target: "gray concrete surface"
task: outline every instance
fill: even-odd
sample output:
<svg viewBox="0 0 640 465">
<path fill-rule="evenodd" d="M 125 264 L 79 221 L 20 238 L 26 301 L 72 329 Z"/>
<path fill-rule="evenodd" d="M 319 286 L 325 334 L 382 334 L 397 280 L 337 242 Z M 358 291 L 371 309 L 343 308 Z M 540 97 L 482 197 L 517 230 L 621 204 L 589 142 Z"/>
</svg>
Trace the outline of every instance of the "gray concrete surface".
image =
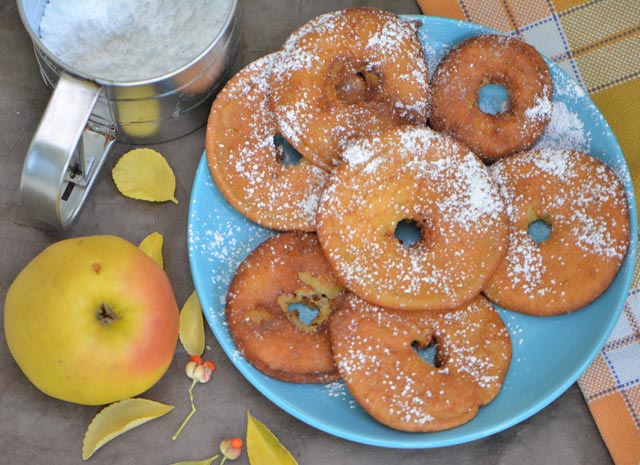
<svg viewBox="0 0 640 465">
<path fill-rule="evenodd" d="M 247 409 L 266 423 L 282 441 L 301 465 L 406 464 L 584 465 L 612 463 L 579 390 L 575 385 L 545 409 L 522 423 L 490 437 L 458 446 L 423 450 L 400 450 L 379 448 L 353 443 L 316 430 L 282 411 L 254 389 L 232 365 L 208 330 L 207 343 L 218 370 L 213 381 L 196 389 L 197 413 L 177 442 L 170 437 L 189 410 L 187 391 L 189 381 L 182 373 L 188 356 L 178 346 L 170 371 L 144 397 L 176 405 L 170 415 L 129 432 L 102 448 L 89 462 L 95 464 L 166 464 L 205 457 L 214 451 L 222 437 L 244 435 Z M 178 140 L 153 146 L 165 155 L 176 172 L 178 205 L 169 204 L 155 205 L 124 198 L 117 192 L 110 175 L 114 162 L 131 146 L 115 146 L 79 219 L 71 229 L 61 232 L 34 221 L 20 206 L 18 189 L 24 154 L 48 99 L 49 91 L 41 81 L 28 36 L 21 25 L 14 0 L 0 0 L 0 299 L 2 303 L 11 282 L 28 261 L 48 245 L 62 238 L 96 234 L 115 234 L 137 243 L 150 232 L 159 230 L 165 237 L 164 253 L 167 272 L 173 284 L 178 302 L 183 303 L 193 289 L 187 255 L 187 213 L 191 188 L 197 164 L 203 152 L 204 128 Z M 76 405 L 52 399 L 41 393 L 28 382 L 10 356 L 4 336 L 0 336 L 0 464 L 81 464 L 82 439 L 87 426 L 99 408 Z M 248 62 L 278 48 L 290 31 L 315 15 L 350 5 L 371 5 L 402 13 L 420 13 L 414 1 L 363 1 L 243 0 L 244 62 Z M 249 461 L 244 454 L 236 463 L 245 464 Z"/>
</svg>

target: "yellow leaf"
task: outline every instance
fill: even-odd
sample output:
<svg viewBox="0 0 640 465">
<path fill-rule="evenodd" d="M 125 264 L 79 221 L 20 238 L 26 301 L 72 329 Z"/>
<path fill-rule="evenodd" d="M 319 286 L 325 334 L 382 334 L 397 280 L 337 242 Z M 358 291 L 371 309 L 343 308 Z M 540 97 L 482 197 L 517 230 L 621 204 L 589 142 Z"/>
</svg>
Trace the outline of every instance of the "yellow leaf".
<svg viewBox="0 0 640 465">
<path fill-rule="evenodd" d="M 112 176 L 118 190 L 125 196 L 140 200 L 163 202 L 169 200 L 177 204 L 178 202 L 174 196 L 176 185 L 175 174 L 164 157 L 156 151 L 148 148 L 138 148 L 125 153 L 118 161 L 112 171 Z"/>
<path fill-rule="evenodd" d="M 186 352 L 192 356 L 194 355 L 201 356 L 204 350 L 204 345 L 205 341 L 203 315 L 199 300 L 194 290 L 185 303 L 180 313 L 179 336 L 181 342 Z"/>
<path fill-rule="evenodd" d="M 247 454 L 251 465 L 271 465 L 275 464 L 282 465 L 297 465 L 296 461 L 290 453 L 280 442 L 277 438 L 267 427 L 248 412 L 247 413 L 248 417 L 246 439 Z"/>
<path fill-rule="evenodd" d="M 141 398 L 130 398 L 111 404 L 99 412 L 90 423 L 84 437 L 82 452 L 82 459 L 87 460 L 101 447 L 109 441 L 130 430 L 149 421 L 164 415 L 172 410 L 173 406 Z"/>
<path fill-rule="evenodd" d="M 163 241 L 163 237 L 159 232 L 154 232 L 149 235 L 143 239 L 139 246 L 139 248 L 155 261 L 163 269 L 163 257 L 162 253 Z"/>
</svg>

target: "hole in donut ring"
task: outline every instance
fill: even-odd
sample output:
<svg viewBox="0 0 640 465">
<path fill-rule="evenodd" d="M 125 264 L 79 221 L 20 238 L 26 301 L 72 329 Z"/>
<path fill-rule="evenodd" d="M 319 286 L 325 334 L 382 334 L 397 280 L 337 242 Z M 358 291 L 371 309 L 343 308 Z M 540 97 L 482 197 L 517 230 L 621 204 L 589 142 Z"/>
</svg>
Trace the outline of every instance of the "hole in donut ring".
<svg viewBox="0 0 640 465">
<path fill-rule="evenodd" d="M 343 102 L 349 104 L 357 103 L 372 100 L 377 91 L 379 84 L 379 78 L 375 73 L 368 70 L 362 70 L 346 73 L 344 69 L 344 63 L 340 62 L 334 66 L 336 70 L 334 74 L 337 81 L 335 88 L 337 98 Z"/>
<path fill-rule="evenodd" d="M 304 332 L 312 332 L 328 319 L 331 314 L 331 304 L 327 295 L 313 290 L 303 289 L 298 289 L 291 294 L 284 294 L 278 297 L 278 304 L 289 320 L 295 327 Z"/>
<path fill-rule="evenodd" d="M 299 302 L 295 302 L 288 305 L 288 312 L 293 312 L 296 318 L 300 320 L 303 324 L 307 325 L 311 325 L 314 319 L 317 318 L 319 312 L 318 309 L 304 303 Z"/>
<path fill-rule="evenodd" d="M 527 211 L 527 219 L 528 223 L 527 232 L 530 238 L 537 244 L 545 241 L 549 238 L 552 231 L 552 222 L 551 215 L 547 214 L 539 214 L 534 206 L 530 206 Z"/>
<path fill-rule="evenodd" d="M 477 106 L 483 112 L 492 115 L 494 115 L 506 112 L 510 109 L 510 104 L 509 93 L 506 87 L 499 83 L 494 82 L 488 81 L 480 87 L 478 91 Z"/>
<path fill-rule="evenodd" d="M 444 361 L 438 349 L 438 341 L 434 336 L 424 341 L 414 341 L 410 344 L 414 350 L 420 357 L 423 360 L 436 368 L 440 368 L 444 366 Z"/>
<path fill-rule="evenodd" d="M 551 225 L 542 219 L 537 219 L 528 224 L 528 234 L 535 243 L 538 244 L 547 240 L 551 233 L 552 229 Z"/>
<path fill-rule="evenodd" d="M 327 320 L 331 312 L 329 301 L 326 296 L 306 291 L 298 290 L 292 295 L 280 295 L 277 300 L 280 307 L 287 317 L 290 322 L 298 329 L 304 332 L 312 332 L 324 322 Z"/>
<path fill-rule="evenodd" d="M 273 137 L 274 144 L 276 148 L 276 155 L 277 161 L 283 165 L 288 166 L 294 166 L 300 163 L 302 156 L 284 137 L 279 134 L 275 134 Z"/>
<path fill-rule="evenodd" d="M 331 300 L 340 295 L 344 290 L 342 286 L 328 283 L 324 280 L 322 275 L 316 276 L 307 272 L 299 272 L 298 279 L 311 288 L 297 289 L 291 294 L 282 294 L 277 299 L 278 304 L 289 320 L 296 328 L 304 332 L 311 332 L 327 321 L 332 311 L 331 304 Z"/>
<path fill-rule="evenodd" d="M 405 248 L 416 247 L 419 245 L 424 245 L 428 246 L 428 236 L 429 230 L 427 227 L 428 222 L 425 220 L 422 221 L 410 218 L 406 218 L 398 222 L 394 231 L 394 235 L 401 243 Z"/>
</svg>

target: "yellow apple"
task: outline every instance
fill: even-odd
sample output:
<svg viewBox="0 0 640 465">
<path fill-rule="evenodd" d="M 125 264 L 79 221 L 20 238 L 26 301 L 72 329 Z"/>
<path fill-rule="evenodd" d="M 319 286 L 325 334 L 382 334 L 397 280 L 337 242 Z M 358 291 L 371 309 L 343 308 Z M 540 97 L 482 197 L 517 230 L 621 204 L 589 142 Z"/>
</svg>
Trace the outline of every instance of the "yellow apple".
<svg viewBox="0 0 640 465">
<path fill-rule="evenodd" d="M 179 311 L 171 285 L 163 269 L 135 245 L 115 236 L 90 236 L 59 241 L 46 248 L 23 269 L 9 288 L 4 306 L 4 331 L 9 348 L 18 365 L 30 381 L 43 392 L 53 397 L 81 404 L 96 405 L 109 403 L 137 395 L 152 387 L 164 374 L 172 361 L 178 337 Z"/>
</svg>

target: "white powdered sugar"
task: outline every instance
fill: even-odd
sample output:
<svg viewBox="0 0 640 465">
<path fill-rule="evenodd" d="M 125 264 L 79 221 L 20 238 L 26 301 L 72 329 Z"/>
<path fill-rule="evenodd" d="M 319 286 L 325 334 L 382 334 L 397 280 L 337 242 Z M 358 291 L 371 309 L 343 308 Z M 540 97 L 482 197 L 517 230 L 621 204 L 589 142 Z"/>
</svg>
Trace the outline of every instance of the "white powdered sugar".
<svg viewBox="0 0 640 465">
<path fill-rule="evenodd" d="M 425 27 L 421 27 L 418 31 L 418 36 L 422 45 L 423 50 L 427 65 L 430 79 L 442 59 L 451 50 L 451 46 L 446 44 L 438 47 L 433 45 L 436 43 L 430 35 L 429 29 Z"/>
<path fill-rule="evenodd" d="M 183 0 L 179 3 L 172 0 L 48 0 L 40 25 L 40 37 L 44 45 L 57 57 L 71 67 L 99 79 L 119 81 L 134 81 L 157 77 L 173 71 L 188 63 L 205 50 L 222 29 L 230 14 L 232 2 L 228 0 Z"/>
<path fill-rule="evenodd" d="M 467 416 L 468 410 L 477 408 L 477 398 L 491 398 L 499 391 L 510 360 L 510 338 L 506 328 L 491 306 L 483 299 L 479 299 L 459 310 L 437 314 L 426 312 L 401 312 L 385 310 L 350 296 L 342 311 L 335 318 L 333 327 L 334 358 L 344 381 L 354 396 L 376 419 L 393 426 L 412 425 L 411 430 L 429 430 L 442 421 L 448 421 L 455 415 Z M 435 342 L 437 353 L 444 354 L 433 365 L 415 352 L 412 341 Z M 461 391 L 469 394 L 460 397 Z"/>
<path fill-rule="evenodd" d="M 624 260 L 627 244 L 613 233 L 615 220 L 593 218 L 594 205 L 611 202 L 620 211 L 625 197 L 618 192 L 619 180 L 602 166 L 585 178 L 568 148 L 589 152 L 593 136 L 584 127 L 592 127 L 575 102 L 586 95 L 579 87 L 563 82 L 554 91 L 556 100 L 540 96 L 525 113 L 525 126 L 550 118 L 549 125 L 534 147 L 540 151 L 523 170 L 529 187 L 559 192 L 548 206 L 569 211 L 565 217 L 545 209 L 522 208 L 522 197 L 508 182 L 506 169 L 500 161 L 490 167 L 490 177 L 478 167 L 478 159 L 466 150 L 453 150 L 448 138 L 427 129 L 405 129 L 398 141 L 385 145 L 386 133 L 349 134 L 351 121 L 334 111 L 335 121 L 325 125 L 312 110 L 317 107 L 311 88 L 297 87 L 298 100 L 282 107 L 278 131 L 293 145 L 303 147 L 310 141 L 301 128 L 312 127 L 320 140 L 338 139 L 336 153 L 343 151 L 329 168 L 328 179 L 346 173 L 344 183 L 328 182 L 320 200 L 315 194 L 307 195 L 298 205 L 306 215 L 314 215 L 319 202 L 323 227 L 336 216 L 340 217 L 333 231 L 324 230 L 326 240 L 342 239 L 345 254 L 335 264 L 348 286 L 374 286 L 379 294 L 390 288 L 411 297 L 428 288 L 433 294 L 455 295 L 467 281 L 490 267 L 485 256 L 477 267 L 468 260 L 478 245 L 485 232 L 496 231 L 498 217 L 507 215 L 514 225 L 524 216 L 550 222 L 552 233 L 559 233 L 571 222 L 572 235 L 560 240 L 551 266 L 541 252 L 542 246 L 534 242 L 526 229 L 513 230 L 501 250 L 508 249 L 504 262 L 509 280 L 500 282 L 507 288 L 519 287 L 527 300 L 541 299 L 553 306 L 564 300 L 569 289 L 560 278 L 547 278 L 556 269 L 582 268 L 564 253 L 569 249 L 591 262 Z M 476 351 L 490 344 L 491 336 L 509 334 L 515 348 L 513 362 L 526 372 L 530 370 L 524 351 L 534 345 L 518 313 L 500 310 L 509 330 L 495 326 L 485 335 L 470 315 L 455 311 L 443 313 L 429 329 L 437 334 L 440 351 L 444 326 L 458 324 L 461 328 L 454 348 L 448 347 L 448 361 L 424 376 L 411 367 L 394 362 L 398 375 L 381 374 L 381 361 L 395 351 L 376 338 L 358 335 L 356 321 L 350 323 L 351 335 L 338 345 L 345 356 L 335 358 L 345 379 L 316 387 L 331 402 L 342 402 L 349 408 L 357 408 L 359 403 L 368 410 L 379 401 L 388 413 L 408 424 L 424 427 L 439 420 L 433 402 L 448 406 L 457 401 L 442 380 L 458 375 L 472 381 L 480 389 L 500 388 L 501 378 L 495 368 L 506 359 L 494 360 Z M 239 225 L 216 210 L 192 221 L 203 227 L 196 235 L 190 225 L 190 252 L 211 263 L 210 279 L 214 287 L 214 308 L 205 309 L 224 327 L 224 296 L 235 267 L 264 236 L 274 233 L 245 222 Z M 279 53 L 287 57 L 274 60 L 271 81 L 280 84 L 282 75 L 292 72 L 307 73 L 321 62 L 314 41 L 319 35 L 343 40 L 335 22 L 345 13 L 339 11 L 316 18 L 292 34 Z M 274 149 L 273 138 L 257 120 L 251 123 L 258 138 L 231 158 L 235 172 L 248 186 L 243 198 L 251 198 L 272 175 L 249 161 Z M 409 247 L 395 240 L 395 250 L 401 250 L 406 269 L 386 261 L 391 251 L 379 242 L 390 237 L 401 218 L 415 220 L 431 236 Z M 390 22 L 363 41 L 372 59 L 365 72 L 378 65 L 384 55 L 392 54 L 393 35 L 415 34 L 415 27 L 398 29 Z M 396 76 L 397 81 L 425 79 L 451 47 L 432 42 L 427 27 L 418 29 L 427 65 Z M 370 395 L 353 398 L 347 386 L 357 375 L 384 388 L 383 397 L 377 400 Z M 385 322 L 383 313 L 370 308 L 366 320 L 384 326 L 394 335 L 409 333 L 402 317 Z M 238 98 L 252 98 L 259 86 L 270 92 L 268 78 L 238 88 Z M 396 114 L 425 110 L 427 101 L 395 102 Z M 444 261 L 435 267 L 431 238 L 442 238 L 447 253 Z M 411 154 L 423 152 L 433 145 L 448 156 L 427 161 Z M 261 211 L 273 209 L 276 201 L 272 191 L 256 203 Z M 631 185 L 624 161 L 614 161 L 624 184 Z M 439 196 L 424 208 L 415 207 L 435 190 Z M 402 168 L 394 171 L 388 160 L 394 157 L 403 159 Z M 473 240 L 467 243 L 451 232 L 456 229 L 472 236 Z M 361 223 L 375 218 L 376 228 L 362 230 Z M 350 201 L 338 200 L 344 188 L 351 193 Z M 438 187 L 445 179 L 450 192 L 444 194 Z M 538 181 L 536 175 L 552 181 Z M 362 186 L 360 177 L 370 180 Z M 237 242 L 238 235 L 247 241 Z"/>
<path fill-rule="evenodd" d="M 584 132 L 584 124 L 576 113 L 571 111 L 565 102 L 559 101 L 554 101 L 552 108 L 551 119 L 544 132 L 534 146 L 534 149 L 549 148 L 559 148 L 564 149 L 569 148 L 589 153 L 590 149 L 591 138 L 590 134 Z"/>
<path fill-rule="evenodd" d="M 575 173 L 570 168 L 570 160 L 568 157 L 558 156 L 558 152 L 553 150 L 541 150 L 538 154 L 538 156 L 532 158 L 532 161 L 539 170 L 552 176 L 562 181 L 570 181 L 572 177 L 575 177 Z"/>
<path fill-rule="evenodd" d="M 276 124 L 269 105 L 269 78 L 278 55 L 274 53 L 256 60 L 244 69 L 224 88 L 213 107 L 209 128 L 215 144 L 207 146 L 212 173 L 221 191 L 232 204 L 250 218 L 264 226 L 288 230 L 298 229 L 313 230 L 315 223 L 315 215 L 319 198 L 329 174 L 305 161 L 288 165 L 282 163 L 284 148 L 275 144 Z M 243 102 L 241 106 L 236 105 L 239 100 Z"/>
<path fill-rule="evenodd" d="M 364 139 L 350 147 L 343 155 L 343 165 L 333 174 L 319 204 L 318 225 L 323 234 L 325 252 L 331 256 L 337 271 L 343 280 L 358 289 L 377 289 L 382 294 L 419 296 L 424 294 L 455 296 L 460 294 L 500 256 L 504 230 L 504 202 L 480 160 L 465 147 L 451 139 L 427 128 L 406 127 L 386 132 L 383 136 Z M 422 242 L 410 248 L 403 247 L 393 236 L 397 222 L 407 218 L 416 220 L 429 231 L 428 235 L 439 239 L 433 245 Z M 485 257 L 486 262 L 474 261 L 476 254 Z"/>
<path fill-rule="evenodd" d="M 496 186 L 483 177 L 478 175 L 477 157 L 469 151 L 456 166 L 458 174 L 454 182 L 456 184 L 451 195 L 442 202 L 442 211 L 453 212 L 454 221 L 468 230 L 473 229 L 480 220 L 503 210 L 504 206 L 502 199 L 497 193 Z M 450 166 L 444 169 L 451 170 Z"/>
<path fill-rule="evenodd" d="M 615 271 L 624 258 L 628 242 L 626 195 L 621 182 L 613 172 L 590 155 L 569 150 L 547 148 L 520 154 L 500 161 L 492 166 L 490 170 L 505 200 L 512 225 L 509 248 L 504 262 L 505 268 L 496 273 L 496 279 L 508 295 L 521 294 L 529 299 L 543 299 L 545 307 L 562 308 L 575 293 L 598 283 L 594 276 Z M 527 230 L 527 225 L 537 219 L 542 220 L 551 228 L 549 238 L 537 244 Z M 513 296 L 501 303 L 508 307 Z"/>
<path fill-rule="evenodd" d="M 525 117 L 527 121 L 545 121 L 551 116 L 552 112 L 552 101 L 546 96 L 551 95 L 551 91 L 548 89 L 543 89 L 541 93 L 535 97 L 534 101 L 533 106 L 525 110 Z"/>
<path fill-rule="evenodd" d="M 301 27 L 286 40 L 274 68 L 271 99 L 280 133 L 304 156 L 323 169 L 332 170 L 338 162 L 338 154 L 361 137 L 377 134 L 400 123 L 425 124 L 429 108 L 429 82 L 427 66 L 422 55 L 415 24 L 389 13 L 364 8 L 352 10 L 347 9 L 321 15 Z M 352 93 L 341 94 L 342 84 L 351 80 L 360 83 Z M 340 49 L 350 50 L 350 54 L 341 54 Z M 359 27 L 359 34 L 353 34 L 353 27 Z"/>
</svg>

